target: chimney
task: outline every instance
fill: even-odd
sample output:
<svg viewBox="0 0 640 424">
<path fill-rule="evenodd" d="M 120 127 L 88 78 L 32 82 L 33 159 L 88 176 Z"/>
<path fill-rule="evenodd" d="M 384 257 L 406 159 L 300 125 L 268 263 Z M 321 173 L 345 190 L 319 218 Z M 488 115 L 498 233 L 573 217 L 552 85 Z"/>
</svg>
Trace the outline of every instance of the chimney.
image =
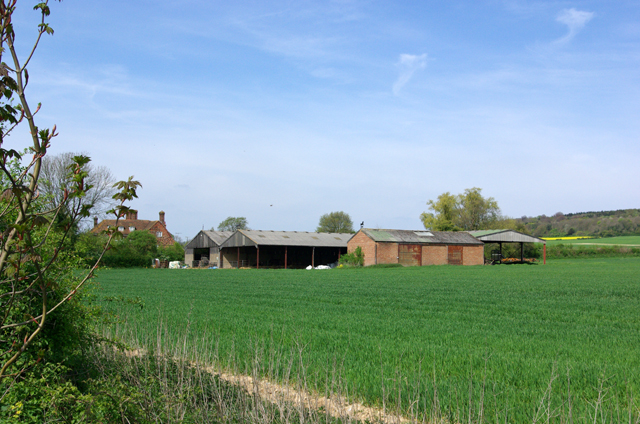
<svg viewBox="0 0 640 424">
<path fill-rule="evenodd" d="M 138 219 L 137 215 L 138 211 L 134 210 L 129 210 L 126 215 L 126 219 L 129 220 L 136 220 Z"/>
<path fill-rule="evenodd" d="M 159 221 L 164 225 L 166 225 L 165 220 L 165 213 L 164 211 L 160 211 L 159 214 Z"/>
<path fill-rule="evenodd" d="M 94 216 L 94 228 L 98 226 L 98 217 L 96 216 Z"/>
</svg>

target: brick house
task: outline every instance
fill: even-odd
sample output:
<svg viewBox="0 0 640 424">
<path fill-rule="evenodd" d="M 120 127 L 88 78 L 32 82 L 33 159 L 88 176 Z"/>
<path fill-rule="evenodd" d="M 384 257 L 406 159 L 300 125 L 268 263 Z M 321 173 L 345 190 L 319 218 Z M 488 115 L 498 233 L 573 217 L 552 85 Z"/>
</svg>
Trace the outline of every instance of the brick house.
<svg viewBox="0 0 640 424">
<path fill-rule="evenodd" d="M 159 220 L 144 220 L 138 219 L 137 212 L 131 212 L 123 219 L 118 220 L 117 225 L 117 229 L 125 236 L 136 230 L 141 231 L 149 231 L 157 237 L 158 245 L 165 247 L 173 245 L 175 241 L 172 235 L 166 228 L 165 215 L 165 211 L 159 211 Z M 106 219 L 99 223 L 97 217 L 94 217 L 94 226 L 91 230 L 91 233 L 98 234 L 116 226 L 116 219 Z"/>
<path fill-rule="evenodd" d="M 408 230 L 366 229 L 362 228 L 348 242 L 348 252 L 350 253 L 360 246 L 364 255 L 365 266 L 377 264 L 394 264 L 399 263 L 406 266 L 441 265 L 447 264 L 456 265 L 484 265 L 484 244 L 467 232 L 442 232 L 423 230 L 414 231 Z"/>
</svg>

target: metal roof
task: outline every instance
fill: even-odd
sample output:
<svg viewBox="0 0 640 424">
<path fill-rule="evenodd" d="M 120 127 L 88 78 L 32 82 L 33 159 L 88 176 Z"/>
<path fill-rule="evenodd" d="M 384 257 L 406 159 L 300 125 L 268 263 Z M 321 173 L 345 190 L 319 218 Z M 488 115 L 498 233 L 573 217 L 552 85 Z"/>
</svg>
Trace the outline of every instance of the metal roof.
<svg viewBox="0 0 640 424">
<path fill-rule="evenodd" d="M 547 244 L 544 240 L 513 230 L 508 230 L 503 229 L 499 230 L 486 230 L 470 231 L 469 233 L 478 239 L 484 242 L 525 242 L 542 243 Z"/>
<path fill-rule="evenodd" d="M 184 248 L 201 248 L 219 246 L 230 237 L 234 233 L 231 231 L 209 231 L 201 230 Z"/>
<path fill-rule="evenodd" d="M 338 233 L 322 233 L 308 232 L 286 231 L 238 230 L 222 244 L 222 248 L 232 247 L 253 246 L 262 246 L 266 245 L 273 246 L 297 246 L 320 247 L 341 247 L 346 248 L 348 240 L 352 237 L 352 234 Z"/>
<path fill-rule="evenodd" d="M 482 243 L 480 241 L 466 232 L 445 232 L 422 230 L 401 230 L 379 229 L 361 229 L 368 237 L 377 242 L 411 243 L 414 244 L 454 244 L 477 245 Z"/>
</svg>

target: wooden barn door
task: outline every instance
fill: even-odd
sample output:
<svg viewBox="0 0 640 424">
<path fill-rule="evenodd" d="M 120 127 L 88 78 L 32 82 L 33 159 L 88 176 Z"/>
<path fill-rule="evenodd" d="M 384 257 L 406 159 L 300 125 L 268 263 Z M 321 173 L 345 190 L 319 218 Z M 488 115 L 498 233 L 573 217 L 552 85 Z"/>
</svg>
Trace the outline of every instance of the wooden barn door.
<svg viewBox="0 0 640 424">
<path fill-rule="evenodd" d="M 463 263 L 463 246 L 448 246 L 448 264 L 453 265 L 462 265 Z"/>
<path fill-rule="evenodd" d="M 399 244 L 398 249 L 399 263 L 405 266 L 421 266 L 421 255 L 422 257 L 421 245 L 413 245 Z"/>
</svg>

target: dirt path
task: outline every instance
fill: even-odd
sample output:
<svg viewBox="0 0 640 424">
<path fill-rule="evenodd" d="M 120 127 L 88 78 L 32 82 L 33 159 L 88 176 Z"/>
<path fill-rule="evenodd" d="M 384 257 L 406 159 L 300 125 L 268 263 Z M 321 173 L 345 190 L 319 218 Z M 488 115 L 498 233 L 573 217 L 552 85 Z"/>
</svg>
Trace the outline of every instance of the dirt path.
<svg viewBox="0 0 640 424">
<path fill-rule="evenodd" d="M 389 413 L 379 408 L 368 407 L 360 403 L 350 403 L 343 397 L 339 396 L 327 397 L 311 393 L 293 386 L 275 383 L 264 379 L 259 379 L 245 375 L 239 375 L 218 371 L 212 366 L 191 362 L 192 367 L 197 367 L 223 380 L 243 389 L 249 394 L 258 396 L 262 399 L 277 405 L 288 404 L 316 411 L 322 409 L 334 418 L 373 423 L 394 424 L 404 424 L 416 422 L 405 417 Z M 140 357 L 146 354 L 145 349 L 136 349 L 123 352 L 128 357 Z"/>
<path fill-rule="evenodd" d="M 249 393 L 257 395 L 262 399 L 275 404 L 288 403 L 316 411 L 322 409 L 335 418 L 346 418 L 363 422 L 378 422 L 388 424 L 402 424 L 411 422 L 411 420 L 401 416 L 388 413 L 378 408 L 368 407 L 360 403 L 348 403 L 346 399 L 337 396 L 330 398 L 310 393 L 294 387 L 271 382 L 265 379 L 257 379 L 249 376 L 215 372 L 214 367 L 204 367 L 205 370 L 234 385 L 241 387 Z"/>
</svg>

